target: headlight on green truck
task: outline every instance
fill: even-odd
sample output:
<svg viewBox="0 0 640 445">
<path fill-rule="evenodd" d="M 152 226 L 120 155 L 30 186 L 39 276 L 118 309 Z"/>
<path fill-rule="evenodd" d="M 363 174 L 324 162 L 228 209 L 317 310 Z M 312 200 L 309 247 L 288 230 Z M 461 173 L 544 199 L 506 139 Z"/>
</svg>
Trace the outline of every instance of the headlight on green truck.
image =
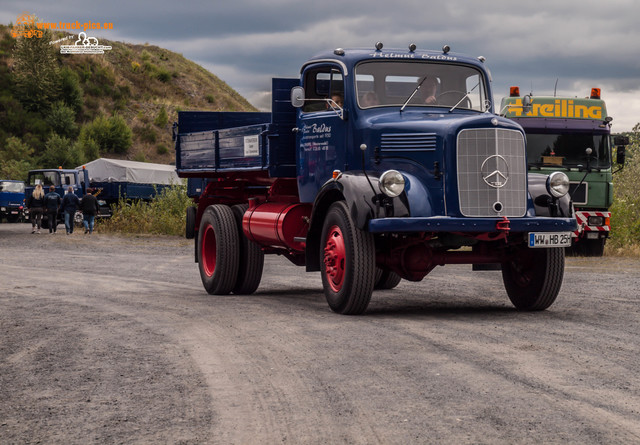
<svg viewBox="0 0 640 445">
<path fill-rule="evenodd" d="M 569 178 L 565 173 L 561 172 L 552 172 L 548 177 L 546 182 L 546 186 L 547 190 L 552 196 L 556 198 L 560 198 L 567 194 L 569 190 Z"/>
</svg>

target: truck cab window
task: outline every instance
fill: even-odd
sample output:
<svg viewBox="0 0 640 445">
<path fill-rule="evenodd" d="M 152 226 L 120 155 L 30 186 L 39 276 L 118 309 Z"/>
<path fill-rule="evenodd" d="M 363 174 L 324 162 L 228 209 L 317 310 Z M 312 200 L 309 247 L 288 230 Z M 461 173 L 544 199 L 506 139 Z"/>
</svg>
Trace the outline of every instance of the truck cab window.
<svg viewBox="0 0 640 445">
<path fill-rule="evenodd" d="M 74 175 L 70 174 L 64 174 L 63 177 L 63 181 L 64 185 L 75 185 L 76 182 L 75 179 Z"/>
<path fill-rule="evenodd" d="M 314 70 L 310 70 L 306 75 L 304 84 L 306 99 L 302 112 L 314 112 L 332 110 L 331 105 L 342 108 L 344 105 L 344 80 L 341 72 L 335 68 L 327 67 Z"/>
<path fill-rule="evenodd" d="M 34 186 L 40 184 L 45 188 L 51 185 L 57 186 L 61 185 L 59 176 L 58 172 L 31 172 L 28 181 L 29 185 Z"/>
<path fill-rule="evenodd" d="M 358 103 L 360 108 L 368 108 L 376 106 L 401 106 L 411 97 L 408 106 L 434 106 L 481 111 L 485 111 L 487 104 L 487 87 L 484 77 L 480 71 L 472 67 L 446 63 L 430 62 L 365 61 L 356 66 L 355 73 Z"/>
</svg>

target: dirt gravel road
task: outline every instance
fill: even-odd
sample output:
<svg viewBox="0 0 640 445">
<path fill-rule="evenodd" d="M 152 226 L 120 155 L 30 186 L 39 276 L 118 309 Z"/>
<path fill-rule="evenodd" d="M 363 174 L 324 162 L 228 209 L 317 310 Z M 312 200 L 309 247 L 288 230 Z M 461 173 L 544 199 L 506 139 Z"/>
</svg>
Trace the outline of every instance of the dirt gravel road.
<svg viewBox="0 0 640 445">
<path fill-rule="evenodd" d="M 308 274 L 279 257 L 268 257 L 262 284 L 254 296 L 211 297 L 202 289 L 190 242 L 179 238 L 49 234 L 31 235 L 28 225 L 0 224 L 0 444 L 44 443 L 363 444 L 535 444 L 640 444 L 640 261 L 627 259 L 569 259 L 560 299 L 543 313 L 517 313 L 508 301 L 498 272 L 471 272 L 470 266 L 448 266 L 437 269 L 420 283 L 402 282 L 395 290 L 376 292 L 365 316 L 338 316 L 329 310 L 322 293 L 319 274 Z"/>
</svg>

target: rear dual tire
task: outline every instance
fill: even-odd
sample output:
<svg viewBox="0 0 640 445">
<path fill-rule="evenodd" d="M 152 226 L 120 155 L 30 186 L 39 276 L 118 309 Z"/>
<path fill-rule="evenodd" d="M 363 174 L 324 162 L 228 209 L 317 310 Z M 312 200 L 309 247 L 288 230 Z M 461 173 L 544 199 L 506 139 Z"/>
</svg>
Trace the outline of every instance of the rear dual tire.
<svg viewBox="0 0 640 445">
<path fill-rule="evenodd" d="M 235 285 L 238 274 L 239 258 L 239 243 L 238 232 L 233 212 L 227 205 L 210 205 L 203 213 L 198 233 L 198 261 L 201 278 L 204 287 L 209 294 L 216 295 L 225 295 L 230 293 Z"/>
<path fill-rule="evenodd" d="M 242 217 L 248 206 L 244 205 L 236 205 L 232 207 L 217 204 L 209 206 L 203 214 L 198 233 L 198 264 L 203 285 L 209 294 L 218 295 L 225 295 L 231 293 L 242 295 L 251 294 L 258 288 L 262 275 L 264 260 L 263 252 L 259 246 L 246 238 L 242 230 Z"/>
</svg>

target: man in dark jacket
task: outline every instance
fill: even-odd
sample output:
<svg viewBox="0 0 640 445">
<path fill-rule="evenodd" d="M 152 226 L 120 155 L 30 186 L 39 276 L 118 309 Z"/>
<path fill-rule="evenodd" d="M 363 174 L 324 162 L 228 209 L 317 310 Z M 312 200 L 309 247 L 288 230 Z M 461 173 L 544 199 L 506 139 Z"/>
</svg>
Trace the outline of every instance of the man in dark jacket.
<svg viewBox="0 0 640 445">
<path fill-rule="evenodd" d="M 65 227 L 68 235 L 73 233 L 74 223 L 74 217 L 76 212 L 80 206 L 80 201 L 78 197 L 74 194 L 73 187 L 69 186 L 67 192 L 62 199 L 62 210 L 64 214 Z"/>
<path fill-rule="evenodd" d="M 47 214 L 48 221 L 49 233 L 56 233 L 58 220 L 57 219 L 58 211 L 59 211 L 62 199 L 61 199 L 60 195 L 55 192 L 55 186 L 51 184 L 49 193 L 46 194 L 44 198 L 45 206 L 45 210 Z"/>
<path fill-rule="evenodd" d="M 85 234 L 92 234 L 94 227 L 94 221 L 99 209 L 97 198 L 92 194 L 93 190 L 91 189 L 87 189 L 87 194 L 85 194 L 81 201 L 81 208 L 83 215 L 83 221 L 85 229 Z"/>
</svg>

